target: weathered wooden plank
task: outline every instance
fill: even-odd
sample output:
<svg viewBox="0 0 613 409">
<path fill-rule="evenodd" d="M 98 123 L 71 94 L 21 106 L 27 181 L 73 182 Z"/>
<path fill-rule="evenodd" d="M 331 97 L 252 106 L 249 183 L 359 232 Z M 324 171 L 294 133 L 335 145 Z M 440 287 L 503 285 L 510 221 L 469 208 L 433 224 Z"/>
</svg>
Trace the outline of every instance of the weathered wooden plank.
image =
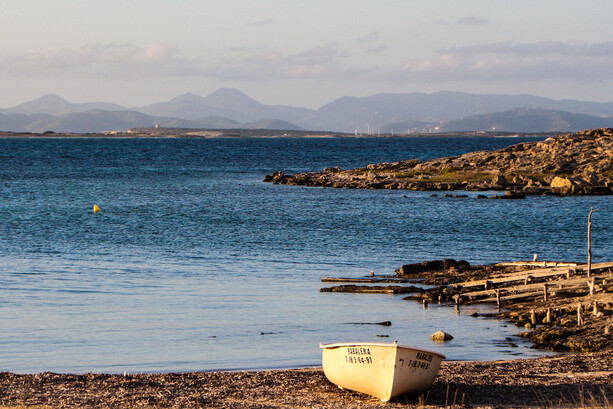
<svg viewBox="0 0 613 409">
<path fill-rule="evenodd" d="M 534 298 L 540 295 L 542 295 L 542 291 L 538 291 L 534 292 L 528 292 L 516 294 L 502 295 L 501 294 L 500 299 L 503 303 L 505 301 L 522 299 L 527 298 Z M 497 301 L 496 297 L 492 297 L 494 298 L 489 298 L 481 299 L 470 301 L 470 303 L 496 303 Z"/>
<path fill-rule="evenodd" d="M 459 283 L 456 285 L 463 288 L 480 287 L 485 287 L 486 283 L 493 285 L 499 284 L 510 283 L 518 281 L 524 281 L 526 277 L 539 278 L 549 277 L 559 275 L 566 275 L 569 269 L 566 268 L 562 269 L 533 270 L 516 273 L 512 273 L 512 275 L 498 276 L 485 280 L 478 280 L 467 282 Z"/>
<path fill-rule="evenodd" d="M 422 288 L 411 286 L 400 286 L 396 285 L 380 286 L 363 286 L 351 284 L 346 284 L 332 287 L 322 288 L 318 291 L 323 292 L 332 292 L 355 293 L 368 293 L 375 294 L 373 293 L 394 294 L 407 294 L 420 293 L 424 291 Z"/>
<path fill-rule="evenodd" d="M 543 295 L 543 291 L 536 291 L 532 292 L 528 292 L 513 294 L 503 296 L 499 297 L 502 302 L 507 301 L 525 299 L 531 298 L 535 299 Z M 496 303 L 497 299 L 494 297 L 489 297 L 491 298 L 486 298 L 470 301 L 470 303 Z M 577 286 L 568 288 L 568 290 L 577 290 L 582 289 L 588 286 Z"/>
<path fill-rule="evenodd" d="M 415 280 L 408 279 L 404 278 L 384 277 L 380 277 L 366 278 L 368 277 L 360 278 L 354 278 L 332 277 L 323 277 L 320 282 L 337 282 L 360 283 L 404 283 L 415 282 Z"/>
<path fill-rule="evenodd" d="M 502 293 L 509 292 L 521 292 L 541 290 L 542 293 L 544 285 L 547 285 L 550 290 L 553 291 L 577 284 L 582 284 L 582 286 L 587 286 L 587 281 L 592 279 L 585 276 L 581 277 L 577 277 L 569 279 L 556 280 L 545 282 L 523 285 L 499 288 Z M 496 289 L 474 291 L 462 293 L 462 296 L 470 298 L 471 297 L 477 297 L 485 295 L 491 295 L 495 294 Z M 613 280 L 613 273 L 601 276 L 592 276 L 597 284 L 601 283 L 605 280 Z"/>
<path fill-rule="evenodd" d="M 544 285 L 540 284 L 541 288 L 538 292 L 538 285 L 521 286 L 520 288 L 504 289 L 500 289 L 460 294 L 455 297 L 460 297 L 463 302 L 474 303 L 497 303 L 499 306 L 501 302 L 526 298 L 541 299 L 544 301 L 548 301 L 545 297 Z M 594 283 L 599 284 L 605 281 L 610 282 L 613 278 L 613 273 L 605 276 L 595 277 L 590 278 L 584 277 L 579 279 L 565 280 L 563 283 L 557 282 L 547 285 L 548 291 L 548 298 L 555 297 L 557 292 L 579 291 L 581 290 L 586 291 L 590 289 L 591 280 L 594 278 Z M 598 294 L 592 293 L 589 295 L 593 297 Z M 591 288 L 595 288 L 593 284 Z M 560 301 L 559 297 L 556 301 Z M 480 297 L 485 296 L 485 298 Z"/>
<path fill-rule="evenodd" d="M 579 263 L 565 262 L 538 261 L 517 261 L 515 262 L 504 262 L 494 264 L 497 266 L 531 266 L 536 268 L 540 267 L 544 268 L 551 267 L 576 267 Z"/>
</svg>

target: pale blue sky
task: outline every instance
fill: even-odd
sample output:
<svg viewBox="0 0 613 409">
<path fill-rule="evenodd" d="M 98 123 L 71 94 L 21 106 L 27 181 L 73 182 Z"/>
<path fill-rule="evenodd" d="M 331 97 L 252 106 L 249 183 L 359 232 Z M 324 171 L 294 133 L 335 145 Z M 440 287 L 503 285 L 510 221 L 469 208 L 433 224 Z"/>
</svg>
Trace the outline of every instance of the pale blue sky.
<svg viewBox="0 0 613 409">
<path fill-rule="evenodd" d="M 262 103 L 317 107 L 343 95 L 363 96 L 384 92 L 432 92 L 450 90 L 478 93 L 531 94 L 560 99 L 613 101 L 613 28 L 609 20 L 613 13 L 612 0 L 571 1 L 567 0 L 386 0 L 236 0 L 214 1 L 180 0 L 0 0 L 0 107 L 7 107 L 53 92 L 73 102 L 108 101 L 134 107 L 168 99 L 188 91 L 205 96 L 221 87 L 239 88 Z"/>
</svg>

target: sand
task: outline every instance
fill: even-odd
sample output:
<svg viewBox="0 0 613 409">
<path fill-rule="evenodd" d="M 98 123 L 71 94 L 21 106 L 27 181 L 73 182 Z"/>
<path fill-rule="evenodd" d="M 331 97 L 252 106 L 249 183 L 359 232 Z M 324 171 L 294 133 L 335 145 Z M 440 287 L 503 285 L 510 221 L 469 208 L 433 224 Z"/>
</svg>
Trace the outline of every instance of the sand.
<svg viewBox="0 0 613 409">
<path fill-rule="evenodd" d="M 402 396 L 385 403 L 368 396 L 341 389 L 327 381 L 321 368 L 241 372 L 203 372 L 113 375 L 105 374 L 88 374 L 76 375 L 47 373 L 28 375 L 0 373 L 0 407 L 73 408 L 320 408 L 346 408 L 350 409 L 416 407 L 428 408 L 443 407 L 503 408 L 514 407 L 613 407 L 613 355 L 610 351 L 601 353 L 562 355 L 551 357 L 485 362 L 444 362 L 432 387 L 421 396 Z"/>
</svg>

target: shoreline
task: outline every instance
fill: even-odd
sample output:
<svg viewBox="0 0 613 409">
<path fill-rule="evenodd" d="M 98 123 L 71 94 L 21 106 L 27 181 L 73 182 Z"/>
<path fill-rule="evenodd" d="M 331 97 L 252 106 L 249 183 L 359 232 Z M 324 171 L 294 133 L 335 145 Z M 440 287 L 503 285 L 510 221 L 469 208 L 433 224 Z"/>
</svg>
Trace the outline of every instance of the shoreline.
<svg viewBox="0 0 613 409">
<path fill-rule="evenodd" d="M 303 407 L 364 409 L 402 407 L 413 408 L 462 407 L 481 408 L 504 407 L 573 407 L 610 408 L 613 401 L 613 355 L 607 352 L 557 355 L 548 357 L 495 361 L 444 361 L 432 387 L 419 396 L 400 396 L 386 403 L 369 396 L 338 388 L 327 380 L 321 368 L 310 368 L 258 371 L 164 373 L 126 375 L 90 374 L 79 375 L 46 373 L 21 375 L 4 372 L 0 373 L 0 408 L 17 408 L 34 405 L 39 408 L 79 407 L 84 408 L 135 407 L 155 408 L 168 407 L 247 408 L 292 408 Z"/>
</svg>

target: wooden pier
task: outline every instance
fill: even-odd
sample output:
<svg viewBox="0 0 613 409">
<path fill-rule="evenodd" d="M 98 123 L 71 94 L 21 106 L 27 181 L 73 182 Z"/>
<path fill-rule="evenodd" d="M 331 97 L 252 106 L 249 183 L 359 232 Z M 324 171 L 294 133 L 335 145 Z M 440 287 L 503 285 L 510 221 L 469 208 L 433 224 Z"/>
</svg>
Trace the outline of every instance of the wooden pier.
<svg viewBox="0 0 613 409">
<path fill-rule="evenodd" d="M 319 290 L 323 292 L 351 292 L 401 294 L 410 294 L 403 299 L 421 302 L 426 309 L 429 303 L 454 304 L 457 312 L 461 311 L 463 305 L 477 303 L 491 303 L 498 306 L 498 310 L 475 315 L 505 319 L 518 326 L 527 330 L 517 335 L 531 339 L 536 347 L 558 350 L 585 351 L 613 350 L 613 262 L 592 264 L 580 264 L 552 262 L 517 262 L 483 266 L 477 266 L 461 271 L 451 269 L 444 271 L 435 270 L 415 274 L 411 277 L 375 276 L 356 278 L 323 278 L 323 282 L 348 283 Z M 418 285 L 427 280 L 429 285 Z M 411 286 L 406 283 L 412 283 L 420 286 Z M 459 282 L 462 278 L 468 281 Z"/>
<path fill-rule="evenodd" d="M 585 296 L 594 296 L 602 290 L 603 286 L 613 285 L 613 263 L 601 263 L 592 265 L 589 273 L 586 265 L 544 268 L 513 273 L 503 274 L 485 280 L 469 281 L 453 285 L 454 294 L 453 298 L 457 304 L 481 302 L 497 303 L 500 307 L 506 302 L 513 300 L 540 301 L 546 303 L 557 299 L 556 304 L 567 304 L 571 295 L 580 296 L 586 301 Z M 610 298 L 613 303 L 613 295 L 599 298 Z"/>
</svg>

